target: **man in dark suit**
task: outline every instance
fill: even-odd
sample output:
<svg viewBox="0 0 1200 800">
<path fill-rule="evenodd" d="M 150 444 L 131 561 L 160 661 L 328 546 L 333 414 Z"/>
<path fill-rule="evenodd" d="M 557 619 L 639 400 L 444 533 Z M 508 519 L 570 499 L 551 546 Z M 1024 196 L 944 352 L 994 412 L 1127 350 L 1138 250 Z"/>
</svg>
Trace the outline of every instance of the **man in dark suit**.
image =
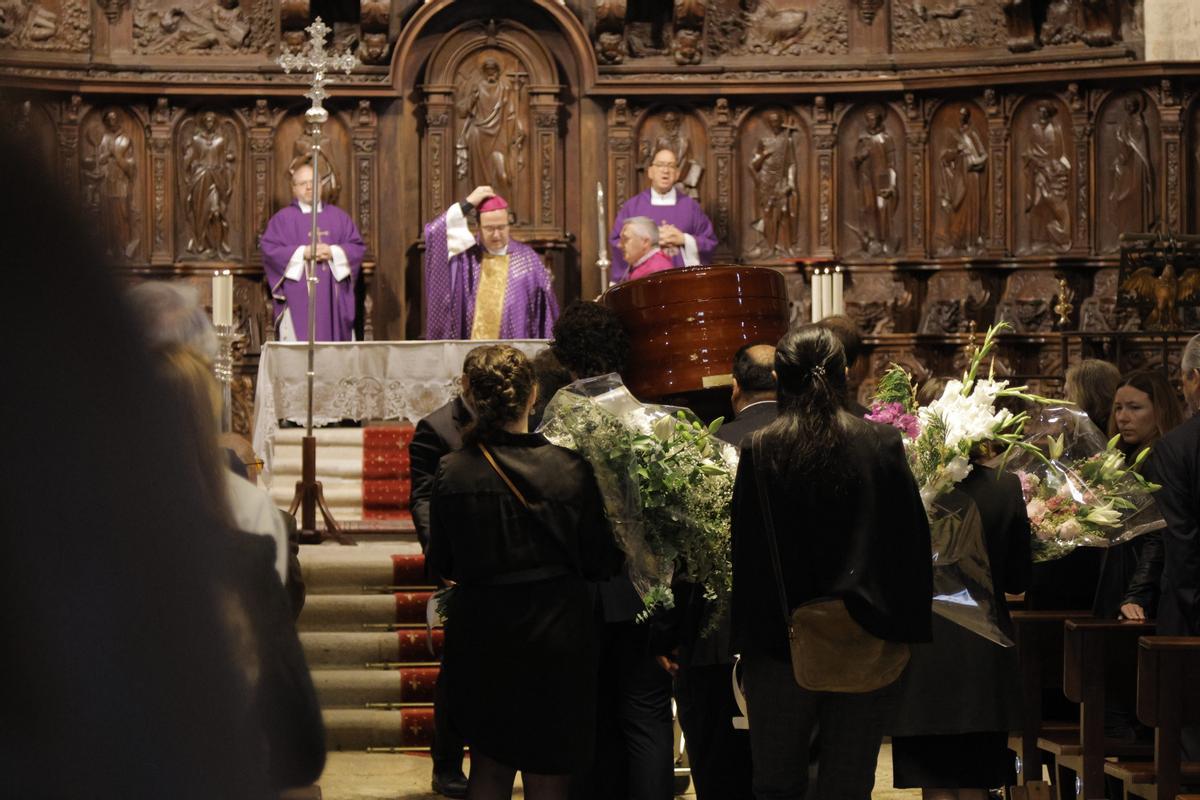
<svg viewBox="0 0 1200 800">
<path fill-rule="evenodd" d="M 730 629 L 728 615 L 719 620 L 716 632 L 701 637 L 710 605 L 703 599 L 702 589 L 694 584 L 675 583 L 679 647 L 673 657 L 660 656 L 660 665 L 675 676 L 674 689 L 680 723 L 683 730 L 694 787 L 699 800 L 750 800 L 753 796 L 749 732 L 733 728 L 732 718 L 740 716 L 731 687 Z M 772 422 L 777 414 L 775 381 L 773 371 L 775 349 L 771 344 L 745 345 L 735 355 L 732 372 L 734 420 L 720 427 L 718 437 L 736 446 L 747 436 Z"/>
<path fill-rule="evenodd" d="M 1155 444 L 1144 470 L 1146 477 L 1162 486 L 1153 496 L 1168 525 L 1162 535 L 1164 557 L 1157 622 L 1157 634 L 1167 636 L 1200 636 L 1200 413 L 1200 334 L 1188 341 L 1181 358 L 1181 375 L 1185 398 L 1192 415 L 1190 419 L 1169 432 Z M 1200 727 L 1184 729 L 1182 742 L 1185 760 L 1200 760 Z"/>
<path fill-rule="evenodd" d="M 462 448 L 462 433 L 473 417 L 470 409 L 460 394 L 418 422 L 410 445 L 411 493 L 410 506 L 414 524 L 423 553 L 428 548 L 430 534 L 429 513 L 434 480 L 441 456 Z M 439 671 L 434 700 L 434 739 L 431 749 L 433 765 L 432 788 L 434 792 L 453 798 L 466 798 L 467 780 L 462 769 L 464 741 L 453 730 L 449 720 L 446 684 Z M 480 349 L 475 347 L 464 359 L 464 373 Z M 440 582 L 441 576 L 432 576 Z"/>
<path fill-rule="evenodd" d="M 855 391 L 863 379 L 863 369 L 867 363 L 860 359 L 863 347 L 862 339 L 855 321 L 846 315 L 833 315 L 824 318 L 817 324 L 831 331 L 839 340 L 842 345 L 845 356 L 849 391 L 846 398 L 846 410 L 855 416 L 862 417 L 869 413 L 868 409 L 858 402 L 855 396 Z"/>
</svg>

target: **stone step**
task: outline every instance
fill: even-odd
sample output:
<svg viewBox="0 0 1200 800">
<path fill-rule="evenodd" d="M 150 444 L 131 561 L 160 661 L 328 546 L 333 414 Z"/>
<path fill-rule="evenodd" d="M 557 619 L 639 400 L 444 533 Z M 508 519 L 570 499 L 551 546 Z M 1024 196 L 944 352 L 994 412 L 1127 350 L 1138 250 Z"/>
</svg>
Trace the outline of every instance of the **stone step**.
<svg viewBox="0 0 1200 800">
<path fill-rule="evenodd" d="M 369 748 L 428 748 L 432 742 L 433 726 L 433 708 L 409 708 L 398 710 L 368 710 L 332 708 L 323 710 L 323 717 L 326 729 L 326 744 L 328 750 L 365 750 Z"/>
<path fill-rule="evenodd" d="M 414 538 L 410 541 L 368 542 L 351 547 L 322 545 L 302 546 L 298 554 L 308 594 L 361 594 L 365 587 L 430 587 L 432 582 L 424 575 L 424 560 L 418 544 Z"/>
<path fill-rule="evenodd" d="M 436 666 L 406 667 L 396 669 L 318 669 L 311 672 L 321 708 L 349 708 L 366 709 L 368 703 L 432 703 L 438 671 Z"/>
<path fill-rule="evenodd" d="M 432 633 L 433 653 L 429 648 L 425 628 L 385 632 L 347 632 L 301 631 L 299 635 L 310 669 L 365 669 L 367 664 L 422 665 L 434 663 L 441 654 L 443 635 L 442 629 L 434 629 Z"/>
<path fill-rule="evenodd" d="M 429 591 L 368 594 L 315 594 L 308 596 L 297 624 L 300 631 L 322 631 L 365 632 L 364 625 L 381 625 L 390 624 L 424 626 L 426 618 L 426 606 L 433 593 Z"/>
</svg>

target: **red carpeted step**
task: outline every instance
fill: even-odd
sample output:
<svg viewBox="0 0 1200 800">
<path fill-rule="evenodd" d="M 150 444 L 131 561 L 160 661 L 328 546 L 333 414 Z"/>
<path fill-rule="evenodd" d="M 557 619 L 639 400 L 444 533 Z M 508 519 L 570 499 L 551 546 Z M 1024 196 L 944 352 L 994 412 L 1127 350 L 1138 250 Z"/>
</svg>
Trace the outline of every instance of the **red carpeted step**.
<svg viewBox="0 0 1200 800">
<path fill-rule="evenodd" d="M 335 669 L 313 670 L 312 676 L 322 708 L 367 708 L 368 704 L 391 703 L 432 703 L 438 668 L 434 666 L 418 666 L 393 669 Z"/>
<path fill-rule="evenodd" d="M 424 586 L 432 583 L 425 573 L 425 560 L 423 554 L 395 554 L 391 556 L 393 571 L 392 586 Z"/>
<path fill-rule="evenodd" d="M 360 594 L 356 595 L 322 594 L 309 594 L 298 623 L 299 629 L 307 631 L 332 631 L 359 632 L 371 630 L 379 631 L 383 625 L 412 625 L 425 626 L 426 602 L 433 592 L 427 591 L 388 594 Z"/>
<path fill-rule="evenodd" d="M 310 669 L 336 668 L 362 669 L 368 664 L 374 665 L 403 663 L 427 664 L 436 660 L 441 654 L 443 635 L 441 629 L 434 629 L 432 637 L 433 653 L 430 652 L 425 628 L 392 632 L 366 633 L 311 631 L 300 631 L 300 637 Z"/>
<path fill-rule="evenodd" d="M 405 425 L 363 428 L 362 473 L 362 514 L 364 519 L 388 519 L 409 516 L 408 509 L 411 488 L 408 447 L 412 437 L 413 427 Z"/>
<path fill-rule="evenodd" d="M 428 602 L 433 595 L 433 591 L 419 591 L 415 592 L 407 592 L 395 593 L 394 597 L 395 609 L 395 622 L 402 624 L 422 624 L 426 622 Z"/>
<path fill-rule="evenodd" d="M 361 750 L 373 747 L 427 747 L 432 743 L 433 721 L 433 708 L 407 708 L 399 710 L 326 709 L 323 714 L 326 730 L 326 743 L 329 750 Z"/>
</svg>

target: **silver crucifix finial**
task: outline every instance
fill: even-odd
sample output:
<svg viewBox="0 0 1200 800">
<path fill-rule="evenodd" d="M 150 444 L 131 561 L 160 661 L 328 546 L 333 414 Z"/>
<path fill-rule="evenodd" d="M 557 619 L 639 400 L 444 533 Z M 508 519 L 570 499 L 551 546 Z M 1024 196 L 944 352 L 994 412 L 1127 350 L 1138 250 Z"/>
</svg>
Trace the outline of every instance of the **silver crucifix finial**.
<svg viewBox="0 0 1200 800">
<path fill-rule="evenodd" d="M 313 72 L 310 91 L 305 95 L 312 100 L 313 105 L 306 113 L 306 120 L 311 124 L 321 124 L 328 118 L 328 113 L 323 107 L 323 101 L 327 95 L 324 89 L 327 71 L 343 70 L 348 75 L 358 63 L 356 58 L 352 53 L 328 54 L 325 49 L 325 37 L 331 31 L 319 17 L 306 29 L 309 39 L 304 50 L 297 54 L 287 53 L 280 55 L 277 62 L 287 74 L 293 70 Z"/>
</svg>

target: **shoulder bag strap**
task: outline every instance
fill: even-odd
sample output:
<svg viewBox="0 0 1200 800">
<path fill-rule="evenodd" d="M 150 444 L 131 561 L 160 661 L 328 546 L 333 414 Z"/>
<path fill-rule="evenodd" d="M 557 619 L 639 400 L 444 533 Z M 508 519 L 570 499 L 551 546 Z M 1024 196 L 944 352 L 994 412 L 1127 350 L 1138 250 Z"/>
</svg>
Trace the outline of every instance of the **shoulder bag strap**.
<svg viewBox="0 0 1200 800">
<path fill-rule="evenodd" d="M 783 618 L 787 626 L 790 641 L 794 636 L 777 543 L 768 493 L 768 478 L 762 456 L 761 433 L 755 433 L 752 442 L 752 455 L 754 459 L 757 490 L 767 543 Z"/>
<path fill-rule="evenodd" d="M 479 443 L 478 446 L 486 459 L 497 474 L 512 492 L 523 507 L 528 510 L 530 508 L 529 504 L 523 495 L 500 467 L 490 451 L 484 444 Z"/>
</svg>

